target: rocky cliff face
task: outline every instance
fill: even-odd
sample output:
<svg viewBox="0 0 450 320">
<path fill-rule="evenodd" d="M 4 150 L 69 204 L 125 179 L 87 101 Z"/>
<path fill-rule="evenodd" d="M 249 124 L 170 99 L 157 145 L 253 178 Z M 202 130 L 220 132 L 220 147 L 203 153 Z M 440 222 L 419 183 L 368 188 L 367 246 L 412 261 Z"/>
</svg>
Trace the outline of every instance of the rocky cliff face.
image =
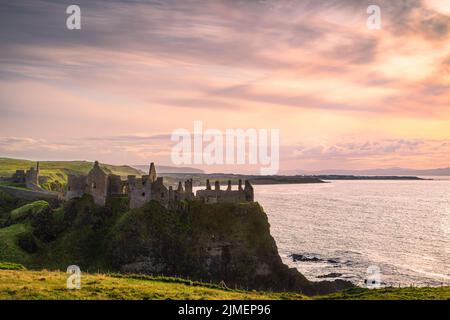
<svg viewBox="0 0 450 320">
<path fill-rule="evenodd" d="M 0 223 L 6 227 L 22 226 L 26 232 L 18 247 L 9 253 L 1 252 L 8 261 L 22 263 L 31 268 L 65 269 L 69 265 L 76 264 L 85 272 L 109 271 L 174 276 L 215 283 L 224 282 L 227 287 L 234 288 L 300 292 L 309 295 L 332 292 L 353 286 L 349 283 L 342 281 L 326 282 L 310 282 L 295 269 L 290 269 L 281 262 L 274 239 L 270 234 L 270 226 L 266 215 L 258 203 L 229 204 L 225 203 L 206 204 L 196 201 L 180 202 L 178 208 L 168 210 L 157 202 L 151 202 L 138 209 L 128 210 L 128 198 L 108 198 L 105 207 L 96 206 L 92 196 L 85 195 L 65 203 L 63 207 L 52 209 L 47 204 L 41 214 L 28 214 L 28 205 L 9 213 L 16 204 L 6 199 L 4 205 L 0 200 Z M 19 250 L 23 259 L 17 260 Z M 19 240 L 10 238 L 11 243 Z M 38 200 L 32 207 L 39 205 Z"/>
<path fill-rule="evenodd" d="M 197 202 L 188 202 L 176 210 L 168 210 L 153 201 L 142 208 L 130 211 L 123 216 L 113 229 L 112 240 L 108 249 L 108 257 L 114 267 L 123 272 L 153 274 L 177 275 L 198 280 L 219 282 L 223 281 L 229 287 L 282 291 L 299 291 L 305 294 L 327 293 L 352 286 L 348 282 L 341 281 L 313 283 L 309 281 L 295 269 L 290 269 L 281 262 L 274 239 L 270 234 L 270 228 L 266 214 L 258 203 L 226 204 L 204 204 Z"/>
</svg>

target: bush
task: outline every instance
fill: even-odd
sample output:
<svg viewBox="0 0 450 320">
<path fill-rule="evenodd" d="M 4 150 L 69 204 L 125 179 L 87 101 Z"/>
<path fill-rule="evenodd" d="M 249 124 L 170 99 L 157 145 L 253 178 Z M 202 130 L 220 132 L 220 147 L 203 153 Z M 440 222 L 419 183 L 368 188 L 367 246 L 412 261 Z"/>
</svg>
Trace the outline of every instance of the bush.
<svg viewBox="0 0 450 320">
<path fill-rule="evenodd" d="M 37 238 L 43 241 L 48 242 L 52 241 L 52 240 L 56 239 L 58 226 L 56 220 L 50 207 L 47 207 L 35 213 L 33 216 L 31 224 L 33 228 L 33 235 Z"/>
<path fill-rule="evenodd" d="M 26 203 L 27 201 L 16 198 L 5 192 L 0 190 L 0 218 L 8 219 L 12 210 Z"/>
<path fill-rule="evenodd" d="M 17 242 L 20 248 L 27 252 L 28 253 L 33 253 L 37 251 L 37 245 L 34 237 L 32 233 L 33 232 L 27 232 L 18 236 L 18 238 Z"/>
</svg>

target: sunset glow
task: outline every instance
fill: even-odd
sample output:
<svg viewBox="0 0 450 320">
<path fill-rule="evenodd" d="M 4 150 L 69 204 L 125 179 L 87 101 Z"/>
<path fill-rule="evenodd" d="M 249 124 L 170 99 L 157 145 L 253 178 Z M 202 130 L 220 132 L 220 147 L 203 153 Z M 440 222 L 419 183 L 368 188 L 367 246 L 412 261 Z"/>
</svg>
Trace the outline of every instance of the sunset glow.
<svg viewBox="0 0 450 320">
<path fill-rule="evenodd" d="M 382 27 L 379 31 L 366 29 L 368 1 L 151 1 L 147 2 L 105 1 L 102 5 L 88 1 L 78 1 L 82 11 L 82 30 L 74 31 L 65 29 L 65 4 L 41 0 L 5 3 L 0 15 L 0 156 L 35 159 L 60 160 L 87 159 L 116 164 L 145 164 L 149 160 L 170 166 L 170 133 L 177 128 L 192 129 L 193 121 L 200 120 L 209 128 L 280 128 L 280 170 L 360 169 L 396 167 L 429 168 L 450 166 L 450 3 L 442 0 L 378 1 L 382 14 Z M 234 171 L 233 167 L 202 167 L 208 171 Z"/>
</svg>

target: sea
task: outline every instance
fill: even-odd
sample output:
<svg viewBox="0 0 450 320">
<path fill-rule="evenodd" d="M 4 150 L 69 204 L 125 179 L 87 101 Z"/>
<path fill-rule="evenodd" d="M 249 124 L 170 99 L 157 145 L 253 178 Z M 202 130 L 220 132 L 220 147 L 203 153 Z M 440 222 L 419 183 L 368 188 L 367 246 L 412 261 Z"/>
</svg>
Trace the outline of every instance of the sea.
<svg viewBox="0 0 450 320">
<path fill-rule="evenodd" d="M 434 180 L 372 180 L 330 181 L 326 183 L 304 184 L 255 185 L 255 200 L 261 204 L 269 219 L 270 231 L 276 242 L 280 256 L 285 264 L 297 269 L 311 281 L 342 279 L 361 285 L 375 270 L 379 274 L 382 286 L 433 286 L 450 285 L 450 177 L 430 177 Z"/>
</svg>

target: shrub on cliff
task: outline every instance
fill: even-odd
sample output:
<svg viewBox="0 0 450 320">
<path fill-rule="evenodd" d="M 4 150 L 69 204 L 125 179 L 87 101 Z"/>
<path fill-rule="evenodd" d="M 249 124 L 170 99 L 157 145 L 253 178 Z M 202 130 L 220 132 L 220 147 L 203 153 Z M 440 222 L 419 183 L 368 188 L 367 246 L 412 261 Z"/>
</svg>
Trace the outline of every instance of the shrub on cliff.
<svg viewBox="0 0 450 320">
<path fill-rule="evenodd" d="M 49 242 L 55 239 L 58 233 L 58 224 L 54 217 L 52 209 L 48 206 L 42 208 L 36 212 L 32 215 L 31 224 L 33 231 L 33 235 L 37 238 L 45 242 Z"/>
<path fill-rule="evenodd" d="M 0 191 L 0 227 L 5 226 L 9 219 L 11 211 L 29 202 L 29 201 L 19 199 L 1 190 Z"/>
<path fill-rule="evenodd" d="M 41 200 L 39 200 L 25 205 L 11 211 L 10 218 L 14 223 L 15 223 L 26 220 L 30 218 L 44 210 L 49 210 L 50 208 L 48 202 Z"/>
<path fill-rule="evenodd" d="M 17 242 L 20 248 L 24 250 L 25 252 L 30 253 L 34 253 L 37 251 L 38 247 L 35 240 L 34 236 L 32 232 L 26 232 L 19 235 L 18 234 L 18 238 Z"/>
</svg>

